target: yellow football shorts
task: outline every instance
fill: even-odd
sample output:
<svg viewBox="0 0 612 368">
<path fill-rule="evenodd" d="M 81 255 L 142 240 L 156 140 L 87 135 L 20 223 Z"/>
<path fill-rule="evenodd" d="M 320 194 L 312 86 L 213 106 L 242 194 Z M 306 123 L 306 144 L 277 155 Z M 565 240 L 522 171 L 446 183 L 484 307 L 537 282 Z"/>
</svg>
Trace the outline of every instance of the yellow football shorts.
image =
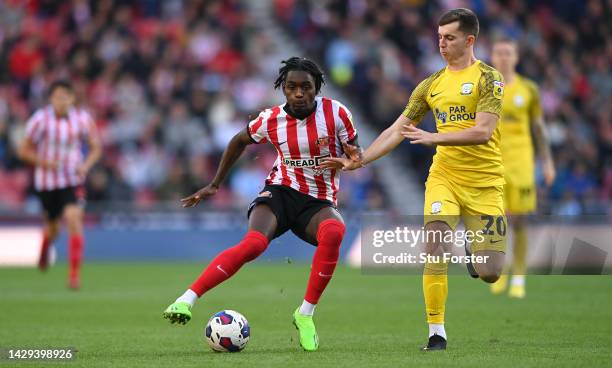
<svg viewBox="0 0 612 368">
<path fill-rule="evenodd" d="M 537 192 L 534 180 L 516 180 L 518 178 L 506 176 L 506 183 L 504 187 L 505 208 L 508 213 L 512 215 L 519 215 L 531 213 L 536 209 L 536 204 Z"/>
<path fill-rule="evenodd" d="M 504 208 L 504 195 L 503 186 L 479 187 L 472 187 L 460 185 L 437 173 L 430 173 L 426 183 L 424 210 L 425 224 L 435 221 L 445 221 L 454 231 L 460 219 L 463 220 L 466 230 L 470 230 L 477 235 L 471 245 L 472 253 L 483 250 L 506 251 L 506 237 L 507 223 Z"/>
</svg>

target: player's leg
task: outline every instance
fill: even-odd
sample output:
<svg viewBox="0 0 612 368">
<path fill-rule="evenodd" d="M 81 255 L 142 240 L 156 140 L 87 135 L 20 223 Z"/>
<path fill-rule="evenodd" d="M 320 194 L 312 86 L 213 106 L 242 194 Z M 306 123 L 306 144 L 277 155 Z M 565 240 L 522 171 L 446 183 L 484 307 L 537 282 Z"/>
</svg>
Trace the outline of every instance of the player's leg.
<svg viewBox="0 0 612 368">
<path fill-rule="evenodd" d="M 504 186 L 504 208 L 509 217 L 508 216 L 508 221 L 510 224 L 514 224 L 514 218 L 509 216 L 515 211 L 517 202 L 518 191 L 517 187 L 514 183 L 514 176 L 506 172 L 505 178 L 506 182 Z M 501 275 L 498 280 L 490 285 L 490 291 L 494 294 L 499 295 L 505 292 L 507 288 L 509 267 L 508 264 L 505 264 Z"/>
<path fill-rule="evenodd" d="M 525 297 L 525 276 L 527 272 L 526 263 L 528 241 L 526 225 L 526 216 L 522 215 L 512 216 L 513 237 L 514 235 L 513 248 L 513 254 L 511 272 L 512 270 L 512 278 L 510 282 L 510 286 L 509 295 L 512 297 L 521 298 Z"/>
<path fill-rule="evenodd" d="M 536 209 L 537 193 L 535 182 L 531 171 L 529 171 L 521 182 L 518 193 L 518 200 L 513 209 L 514 216 L 512 222 L 514 238 L 513 249 L 512 272 L 511 286 L 509 292 L 510 297 L 520 298 L 524 298 L 526 294 L 525 287 L 525 279 L 527 272 L 527 255 L 528 245 L 527 222 L 527 215 Z"/>
<path fill-rule="evenodd" d="M 71 289 L 78 289 L 80 285 L 80 269 L 82 260 L 84 244 L 83 233 L 83 220 L 84 212 L 82 207 L 75 203 L 71 203 L 65 206 L 63 215 L 67 226 L 69 239 L 68 248 L 69 274 L 68 282 Z"/>
<path fill-rule="evenodd" d="M 277 222 L 276 217 L 268 205 L 264 204 L 259 204 L 252 210 L 249 220 L 248 230 L 240 242 L 234 246 L 225 250 L 215 257 L 201 275 L 193 284 L 190 289 L 192 290 L 200 297 L 206 292 L 232 276 L 246 263 L 255 259 L 265 251 L 270 240 L 273 239 L 276 230 Z"/>
<path fill-rule="evenodd" d="M 306 315 L 312 315 L 315 307 L 333 275 L 338 260 L 340 247 L 345 231 L 345 224 L 339 212 L 334 207 L 326 207 L 319 210 L 311 219 L 306 228 L 306 236 L 314 240 L 317 245 L 313 258 L 311 271 L 303 304 L 299 312 Z"/>
<path fill-rule="evenodd" d="M 440 234 L 446 234 L 457 226 L 460 210 L 456 194 L 453 190 L 453 185 L 444 178 L 430 175 L 426 184 L 424 209 L 426 237 L 426 245 L 425 250 L 428 255 L 438 257 L 428 257 L 428 262 L 424 265 L 423 276 L 423 291 L 427 322 L 429 327 L 428 342 L 422 350 L 446 350 L 447 338 L 444 326 L 445 322 L 445 308 L 448 292 L 448 266 L 441 254 L 450 251 L 451 245 L 444 242 L 444 237 Z"/>
<path fill-rule="evenodd" d="M 471 248 L 475 261 L 473 265 L 480 279 L 488 283 L 495 283 L 501 275 L 505 264 L 507 222 L 504 210 L 503 189 L 500 185 L 495 187 L 473 188 L 465 188 L 462 200 L 464 207 L 464 214 L 463 218 L 466 229 L 474 233 L 474 240 L 471 244 Z"/>
<path fill-rule="evenodd" d="M 199 298 L 209 290 L 215 287 L 232 276 L 246 263 L 255 259 L 265 251 L 270 240 L 275 237 L 278 225 L 277 218 L 269 205 L 264 203 L 256 203 L 250 213 L 248 230 L 240 242 L 218 254 L 209 264 L 188 290 L 164 311 L 163 317 L 170 320 L 170 322 L 184 324 L 191 319 L 191 308 Z"/>
<path fill-rule="evenodd" d="M 61 224 L 59 218 L 51 219 L 48 214 L 44 214 L 44 218 L 43 231 L 41 243 L 39 256 L 38 267 L 41 271 L 45 271 L 48 267 L 50 250 L 53 243 L 57 238 L 59 234 L 60 226 Z"/>
<path fill-rule="evenodd" d="M 61 224 L 60 220 L 62 212 L 62 208 L 58 200 L 57 191 L 38 192 L 44 214 L 44 220 L 43 231 L 39 256 L 38 267 L 41 271 L 45 271 L 48 266 L 50 250 L 53 243 L 59 234 Z"/>
<path fill-rule="evenodd" d="M 310 219 L 306 227 L 304 236 L 309 243 L 317 244 L 313 259 L 306 292 L 302 304 L 294 311 L 294 323 L 299 332 L 300 345 L 307 351 L 313 351 L 318 349 L 319 343 L 313 319 L 314 310 L 332 277 L 338 261 L 340 246 L 344 237 L 345 229 L 344 221 L 338 211 L 330 206 L 325 206 L 317 211 Z"/>
<path fill-rule="evenodd" d="M 423 350 L 445 350 L 447 337 L 444 325 L 445 323 L 445 309 L 448 293 L 448 265 L 444 260 L 443 253 L 450 252 L 451 245 L 444 242 L 442 236 L 429 236 L 424 251 L 430 256 L 424 266 L 422 283 L 426 314 L 427 321 L 429 329 L 427 345 L 423 347 Z M 446 234 L 453 229 L 446 221 L 431 221 L 425 224 L 426 234 Z"/>
</svg>

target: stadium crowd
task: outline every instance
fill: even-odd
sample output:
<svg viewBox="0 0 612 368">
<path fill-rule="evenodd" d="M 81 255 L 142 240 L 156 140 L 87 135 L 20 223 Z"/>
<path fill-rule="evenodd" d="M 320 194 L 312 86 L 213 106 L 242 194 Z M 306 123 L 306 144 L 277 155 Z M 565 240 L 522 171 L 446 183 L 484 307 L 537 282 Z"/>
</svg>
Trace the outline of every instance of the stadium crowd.
<svg viewBox="0 0 612 368">
<path fill-rule="evenodd" d="M 38 0 L 25 2 L 11 0 L 0 2 L 0 210 L 34 209 L 37 202 L 32 194 L 29 170 L 15 157 L 15 148 L 24 133 L 25 123 L 34 110 L 46 104 L 46 89 L 55 79 L 70 79 L 74 85 L 79 103 L 92 112 L 105 149 L 102 162 L 92 169 L 87 182 L 88 201 L 108 206 L 134 203 L 141 208 L 149 208 L 163 201 L 176 201 L 209 183 L 226 143 L 261 109 L 285 101 L 281 93 L 272 87 L 281 60 L 271 59 L 270 52 L 275 46 L 251 22 L 239 0 L 99 1 L 76 0 L 64 2 Z M 216 208 L 243 208 L 256 196 L 276 157 L 276 151 L 268 145 L 250 146 L 248 153 L 216 196 L 207 205 Z M 383 208 L 387 199 L 376 170 L 369 168 L 365 173 L 344 175 L 339 196 L 340 205 L 352 208 Z"/>
<path fill-rule="evenodd" d="M 540 87 L 541 99 L 557 169 L 557 179 L 550 190 L 539 189 L 539 212 L 560 215 L 600 214 L 611 213 L 612 185 L 612 119 L 610 107 L 612 84 L 610 65 L 612 58 L 611 20 L 610 2 L 605 0 L 545 0 L 537 1 L 515 0 L 506 1 L 460 0 L 427 1 L 423 0 L 339 0 L 319 1 L 297 0 L 275 0 L 276 17 L 317 59 L 323 62 L 333 82 L 349 91 L 364 109 L 370 122 L 380 130 L 391 124 L 403 109 L 414 87 L 424 78 L 444 66 L 437 47 L 437 19 L 444 9 L 462 7 L 473 9 L 479 16 L 481 29 L 476 49 L 477 57 L 489 63 L 490 44 L 497 37 L 510 37 L 519 41 L 521 58 L 519 72 L 536 81 Z M 408 165 L 417 169 L 423 182 L 430 164 L 432 150 L 419 146 L 402 145 Z M 423 125 L 432 130 L 435 126 L 430 113 Z M 543 180 L 538 172 L 538 181 L 541 185 Z"/>
</svg>

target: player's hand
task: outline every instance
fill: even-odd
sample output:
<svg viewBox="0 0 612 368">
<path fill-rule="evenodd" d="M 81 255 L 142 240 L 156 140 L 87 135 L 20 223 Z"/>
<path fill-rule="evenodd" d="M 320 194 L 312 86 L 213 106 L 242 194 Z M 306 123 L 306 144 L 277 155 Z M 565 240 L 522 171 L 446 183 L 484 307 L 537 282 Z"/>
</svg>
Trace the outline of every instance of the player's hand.
<svg viewBox="0 0 612 368">
<path fill-rule="evenodd" d="M 362 162 L 363 160 L 363 152 L 362 148 L 358 146 L 352 145 L 346 142 L 343 142 L 342 145 L 343 150 L 346 156 L 351 160 L 357 162 Z"/>
<path fill-rule="evenodd" d="M 76 172 L 79 177 L 83 179 L 85 178 L 89 171 L 89 167 L 88 167 L 84 164 L 77 166 Z"/>
<path fill-rule="evenodd" d="M 330 157 L 324 158 L 321 162 L 320 167 L 326 169 L 339 169 L 344 171 L 353 170 L 365 166 L 363 163 L 363 152 L 361 148 L 344 142 L 342 144 L 343 150 L 347 158 L 339 157 Z"/>
<path fill-rule="evenodd" d="M 553 163 L 552 160 L 545 160 L 543 166 L 543 170 L 544 180 L 547 187 L 550 187 L 554 183 L 556 175 L 556 171 Z"/>
<path fill-rule="evenodd" d="M 217 185 L 210 184 L 202 188 L 195 193 L 185 198 L 181 199 L 182 207 L 185 208 L 193 207 L 199 204 L 200 201 L 208 198 L 212 196 L 217 193 L 218 189 Z"/>
<path fill-rule="evenodd" d="M 360 162 L 357 162 L 347 158 L 339 157 L 329 157 L 321 160 L 319 167 L 325 169 L 337 169 L 345 171 L 354 170 L 363 166 Z"/>
<path fill-rule="evenodd" d="M 410 124 L 402 125 L 401 135 L 410 140 L 410 144 L 422 144 L 428 146 L 435 146 L 438 142 L 437 137 L 438 137 L 437 133 L 431 133 L 418 128 Z"/>
</svg>

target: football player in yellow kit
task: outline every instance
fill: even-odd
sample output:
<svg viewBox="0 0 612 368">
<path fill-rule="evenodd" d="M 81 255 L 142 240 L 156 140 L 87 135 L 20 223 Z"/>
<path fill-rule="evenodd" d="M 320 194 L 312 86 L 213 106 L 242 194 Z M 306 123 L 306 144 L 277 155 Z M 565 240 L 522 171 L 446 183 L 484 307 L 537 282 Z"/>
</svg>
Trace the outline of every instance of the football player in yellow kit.
<svg viewBox="0 0 612 368">
<path fill-rule="evenodd" d="M 555 177 L 555 170 L 549 144 L 546 135 L 538 88 L 534 82 L 515 72 L 518 61 L 518 45 L 513 40 L 501 39 L 494 42 L 492 50 L 492 64 L 503 74 L 505 81 L 505 87 L 500 124 L 503 139 L 501 145 L 502 154 L 505 171 L 505 209 L 511 220 L 513 235 L 512 279 L 510 283 L 509 296 L 517 298 L 525 298 L 525 283 L 527 246 L 526 215 L 536 210 L 536 193 L 533 144 L 531 136 L 532 129 L 536 140 L 536 147 L 541 159 L 544 179 L 547 186 L 552 185 Z M 498 281 L 491 285 L 491 291 L 495 294 L 501 294 L 507 289 L 508 276 L 504 273 Z"/>
<path fill-rule="evenodd" d="M 325 160 L 324 167 L 352 170 L 369 163 L 387 154 L 406 138 L 413 144 L 436 146 L 436 151 L 426 184 L 424 210 L 426 231 L 452 232 L 461 217 L 466 227 L 485 234 L 484 241 L 472 242 L 471 249 L 475 256 L 486 257 L 487 262 L 467 264 L 471 274 L 489 283 L 496 282 L 502 272 L 505 256 L 505 243 L 506 223 L 503 199 L 504 176 L 500 146 L 500 134 L 497 122 L 501 113 L 504 82 L 500 73 L 474 57 L 474 46 L 479 30 L 478 18 L 471 10 L 461 8 L 448 11 L 442 15 L 438 23 L 439 50 L 448 65 L 424 80 L 415 88 L 403 113 L 364 152 L 361 161 L 335 158 Z M 425 263 L 423 278 L 423 287 L 427 319 L 429 326 L 429 340 L 424 350 L 446 350 L 447 336 L 444 327 L 445 306 L 448 292 L 447 261 Z M 427 254 L 437 256 L 449 252 L 451 245 L 434 236 L 426 245 Z M 433 111 L 437 129 L 436 133 L 427 132 L 416 127 L 429 109 Z M 355 149 L 345 144 L 345 150 Z"/>
</svg>

